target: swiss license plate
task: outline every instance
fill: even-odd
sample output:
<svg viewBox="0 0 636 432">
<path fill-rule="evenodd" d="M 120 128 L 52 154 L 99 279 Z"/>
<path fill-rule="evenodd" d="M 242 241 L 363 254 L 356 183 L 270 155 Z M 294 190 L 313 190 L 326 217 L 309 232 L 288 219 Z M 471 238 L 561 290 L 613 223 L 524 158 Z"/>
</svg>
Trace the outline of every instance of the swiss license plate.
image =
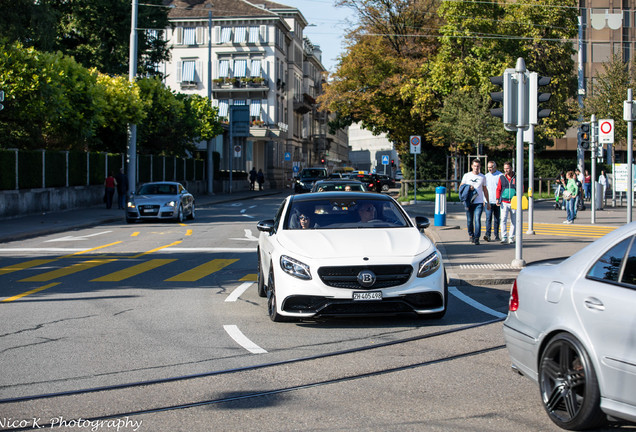
<svg viewBox="0 0 636 432">
<path fill-rule="evenodd" d="M 353 297 L 352 297 L 354 301 L 369 301 L 382 300 L 382 292 L 380 291 L 364 291 L 362 292 L 353 292 Z"/>
<path fill-rule="evenodd" d="M 152 213 L 153 211 L 153 209 L 151 208 L 147 208 L 142 209 L 142 212 L 145 213 Z"/>
</svg>

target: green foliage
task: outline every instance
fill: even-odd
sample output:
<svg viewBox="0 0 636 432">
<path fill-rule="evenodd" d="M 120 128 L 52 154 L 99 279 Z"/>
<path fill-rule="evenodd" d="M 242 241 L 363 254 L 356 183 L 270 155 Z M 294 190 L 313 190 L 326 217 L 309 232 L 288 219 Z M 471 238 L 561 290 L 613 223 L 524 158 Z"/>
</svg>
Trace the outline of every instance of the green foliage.
<svg viewBox="0 0 636 432">
<path fill-rule="evenodd" d="M 106 177 L 105 157 L 105 153 L 89 153 L 88 156 L 89 161 L 88 162 L 90 167 L 89 170 L 89 185 L 98 185 L 103 184 Z"/>
<path fill-rule="evenodd" d="M 16 188 L 16 159 L 16 152 L 13 150 L 4 150 L 0 149 L 0 189 L 5 190 L 12 190 Z"/>
<path fill-rule="evenodd" d="M 20 152 L 18 160 L 18 167 L 19 173 L 24 173 L 19 175 L 19 188 L 23 189 L 26 188 L 42 188 L 42 157 L 43 151 L 29 151 Z"/>
<path fill-rule="evenodd" d="M 86 185 L 87 181 L 87 153 L 76 151 L 69 151 L 69 186 L 81 186 Z"/>
<path fill-rule="evenodd" d="M 137 175 L 140 183 L 145 183 L 151 181 L 151 161 L 152 155 L 143 154 L 138 155 L 139 165 L 138 171 Z"/>
<path fill-rule="evenodd" d="M 67 165 L 65 152 L 45 152 L 45 187 L 62 187 L 66 186 L 66 165 Z"/>
</svg>

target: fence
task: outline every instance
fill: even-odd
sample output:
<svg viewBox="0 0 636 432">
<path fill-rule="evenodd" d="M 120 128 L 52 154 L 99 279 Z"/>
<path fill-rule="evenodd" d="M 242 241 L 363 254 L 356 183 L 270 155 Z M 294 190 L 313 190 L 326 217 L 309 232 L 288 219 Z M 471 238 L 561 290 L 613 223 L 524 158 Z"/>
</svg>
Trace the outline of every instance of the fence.
<svg viewBox="0 0 636 432">
<path fill-rule="evenodd" d="M 10 149 L 0 151 L 0 190 L 12 190 L 79 186 L 102 185 L 109 172 L 117 173 L 125 164 L 125 154 L 117 154 L 67 151 L 25 150 Z M 205 162 L 199 159 L 144 155 L 139 155 L 137 159 L 137 167 L 138 179 L 140 183 L 151 181 L 196 181 L 205 179 Z"/>
</svg>

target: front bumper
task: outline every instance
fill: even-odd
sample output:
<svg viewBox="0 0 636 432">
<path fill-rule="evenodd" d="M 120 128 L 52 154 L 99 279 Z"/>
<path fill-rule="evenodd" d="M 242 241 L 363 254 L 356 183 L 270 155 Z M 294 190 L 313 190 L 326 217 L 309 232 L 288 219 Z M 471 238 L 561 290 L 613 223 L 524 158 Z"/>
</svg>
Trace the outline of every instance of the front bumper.
<svg viewBox="0 0 636 432">
<path fill-rule="evenodd" d="M 126 219 L 131 220 L 158 219 L 175 219 L 178 215 L 178 208 L 174 206 L 146 205 L 141 205 L 134 207 L 127 207 Z"/>
</svg>

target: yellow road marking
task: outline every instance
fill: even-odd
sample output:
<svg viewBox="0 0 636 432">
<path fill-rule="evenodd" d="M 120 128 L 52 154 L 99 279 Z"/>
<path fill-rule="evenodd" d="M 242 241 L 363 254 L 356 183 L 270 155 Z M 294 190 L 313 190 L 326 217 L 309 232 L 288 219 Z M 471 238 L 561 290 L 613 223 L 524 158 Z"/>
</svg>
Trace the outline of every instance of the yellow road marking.
<svg viewBox="0 0 636 432">
<path fill-rule="evenodd" d="M 206 263 L 168 279 L 165 281 L 178 282 L 192 282 L 197 281 L 208 275 L 217 271 L 239 260 L 237 259 L 215 259 Z"/>
<path fill-rule="evenodd" d="M 123 280 L 151 270 L 172 262 L 177 260 L 175 259 L 153 259 L 122 270 L 91 280 L 94 282 L 118 282 Z"/>
<path fill-rule="evenodd" d="M 141 233 L 139 232 L 133 232 L 131 235 L 131 237 L 135 237 L 139 235 Z"/>
<path fill-rule="evenodd" d="M 59 259 L 63 258 L 67 258 L 88 253 L 97 250 L 108 247 L 114 245 L 122 243 L 122 241 L 117 241 L 112 243 L 96 247 L 66 255 L 59 258 Z"/>
<path fill-rule="evenodd" d="M 180 226 L 186 227 L 187 225 L 183 223 L 179 223 Z"/>
<path fill-rule="evenodd" d="M 55 258 L 53 259 L 38 259 L 21 263 L 16 264 L 6 267 L 0 268 L 0 275 L 8 274 L 9 273 L 30 268 L 53 262 L 60 258 Z"/>
<path fill-rule="evenodd" d="M 173 243 L 155 248 L 145 252 L 132 256 L 131 258 L 137 258 L 160 250 L 166 248 L 180 244 L 183 241 L 175 241 Z"/>
<path fill-rule="evenodd" d="M 188 236 L 192 235 L 192 230 L 190 229 L 189 228 L 186 232 L 186 236 Z"/>
<path fill-rule="evenodd" d="M 41 287 L 33 289 L 29 291 L 10 297 L 3 300 L 0 302 L 9 302 L 17 300 L 21 298 L 44 290 L 49 288 L 61 284 L 58 282 L 54 282 L 56 283 L 51 283 Z"/>
<path fill-rule="evenodd" d="M 115 259 L 100 259 L 96 260 L 89 260 L 66 267 L 47 272 L 24 279 L 20 280 L 20 282 L 46 282 L 85 270 L 104 264 L 115 261 Z"/>
<path fill-rule="evenodd" d="M 238 280 L 240 281 L 257 281 L 257 274 L 249 274 L 245 276 L 242 278 Z"/>
</svg>

